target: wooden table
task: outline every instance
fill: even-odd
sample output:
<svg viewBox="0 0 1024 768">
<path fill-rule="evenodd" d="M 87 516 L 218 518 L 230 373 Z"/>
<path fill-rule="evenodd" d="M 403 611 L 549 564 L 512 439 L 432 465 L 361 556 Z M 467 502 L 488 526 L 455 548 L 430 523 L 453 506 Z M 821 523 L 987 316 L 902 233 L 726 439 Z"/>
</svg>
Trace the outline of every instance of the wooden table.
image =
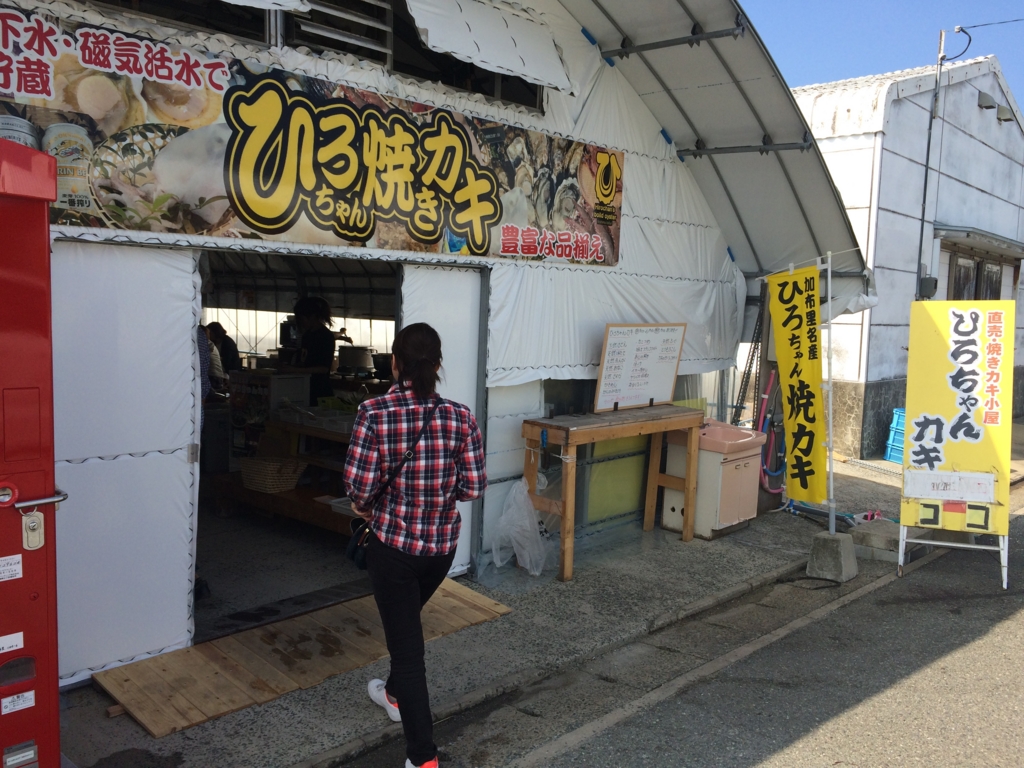
<svg viewBox="0 0 1024 768">
<path fill-rule="evenodd" d="M 524 475 L 528 482 L 531 499 L 538 510 L 561 517 L 559 580 L 571 581 L 573 570 L 575 511 L 576 446 L 628 437 L 651 435 L 643 530 L 653 530 L 658 487 L 668 487 L 685 493 L 682 540 L 689 541 L 693 538 L 697 474 L 696 470 L 700 428 L 706 419 L 702 410 L 670 405 L 523 421 L 522 435 L 526 440 Z M 561 447 L 563 464 L 561 501 L 556 501 L 535 494 L 540 450 L 545 445 Z M 687 472 L 685 478 L 666 475 L 660 471 L 660 459 L 665 432 L 681 430 L 687 447 Z"/>
</svg>

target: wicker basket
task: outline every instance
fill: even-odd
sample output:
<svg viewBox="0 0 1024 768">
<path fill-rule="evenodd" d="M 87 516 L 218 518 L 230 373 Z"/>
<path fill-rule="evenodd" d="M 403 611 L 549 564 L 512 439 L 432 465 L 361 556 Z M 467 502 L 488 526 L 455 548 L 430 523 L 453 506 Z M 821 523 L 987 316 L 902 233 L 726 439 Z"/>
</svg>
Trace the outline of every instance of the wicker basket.
<svg viewBox="0 0 1024 768">
<path fill-rule="evenodd" d="M 251 457 L 241 459 L 241 471 L 243 486 L 249 490 L 265 493 L 278 493 L 295 489 L 299 478 L 307 466 L 306 462 L 293 459 Z"/>
</svg>

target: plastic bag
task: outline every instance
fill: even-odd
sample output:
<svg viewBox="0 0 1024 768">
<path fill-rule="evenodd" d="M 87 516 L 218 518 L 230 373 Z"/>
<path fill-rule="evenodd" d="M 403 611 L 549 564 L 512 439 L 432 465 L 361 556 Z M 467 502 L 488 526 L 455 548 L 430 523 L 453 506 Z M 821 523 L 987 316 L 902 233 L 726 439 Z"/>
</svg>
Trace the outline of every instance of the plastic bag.
<svg viewBox="0 0 1024 768">
<path fill-rule="evenodd" d="M 516 483 L 507 496 L 498 525 L 498 531 L 493 554 L 496 565 L 502 566 L 511 560 L 513 552 L 520 566 L 526 569 L 531 576 L 539 576 L 543 569 L 546 557 L 546 550 L 540 532 L 537 514 L 530 499 L 527 482 L 524 478 Z"/>
</svg>

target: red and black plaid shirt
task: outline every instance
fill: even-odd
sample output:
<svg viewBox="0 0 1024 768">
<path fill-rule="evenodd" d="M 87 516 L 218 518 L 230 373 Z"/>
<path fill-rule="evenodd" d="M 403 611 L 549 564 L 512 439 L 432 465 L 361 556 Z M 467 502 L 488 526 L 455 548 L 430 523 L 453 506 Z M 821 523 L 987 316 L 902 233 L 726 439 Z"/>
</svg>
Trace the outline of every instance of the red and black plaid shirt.
<svg viewBox="0 0 1024 768">
<path fill-rule="evenodd" d="M 443 399 L 410 459 L 375 505 L 370 526 L 382 543 L 413 555 L 446 555 L 457 545 L 461 521 L 455 503 L 481 497 L 486 489 L 485 458 L 480 430 L 468 406 Z M 358 507 L 365 508 L 377 489 L 384 483 L 418 433 L 434 402 L 419 400 L 411 390 L 394 385 L 387 394 L 366 401 L 359 406 L 347 454 L 344 481 L 350 498 Z"/>
</svg>

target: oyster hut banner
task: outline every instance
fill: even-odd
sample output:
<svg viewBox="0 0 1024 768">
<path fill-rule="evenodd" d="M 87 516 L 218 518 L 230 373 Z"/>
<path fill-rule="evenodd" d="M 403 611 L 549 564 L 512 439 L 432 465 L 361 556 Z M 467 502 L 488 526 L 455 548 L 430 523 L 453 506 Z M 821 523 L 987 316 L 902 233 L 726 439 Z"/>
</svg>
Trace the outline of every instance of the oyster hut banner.
<svg viewBox="0 0 1024 768">
<path fill-rule="evenodd" d="M 52 223 L 143 231 L 271 239 L 307 243 L 611 265 L 618 263 L 623 153 L 320 80 L 67 20 L 0 7 L 0 136 L 52 153 L 58 160 L 58 200 L 51 210 Z"/>
</svg>

